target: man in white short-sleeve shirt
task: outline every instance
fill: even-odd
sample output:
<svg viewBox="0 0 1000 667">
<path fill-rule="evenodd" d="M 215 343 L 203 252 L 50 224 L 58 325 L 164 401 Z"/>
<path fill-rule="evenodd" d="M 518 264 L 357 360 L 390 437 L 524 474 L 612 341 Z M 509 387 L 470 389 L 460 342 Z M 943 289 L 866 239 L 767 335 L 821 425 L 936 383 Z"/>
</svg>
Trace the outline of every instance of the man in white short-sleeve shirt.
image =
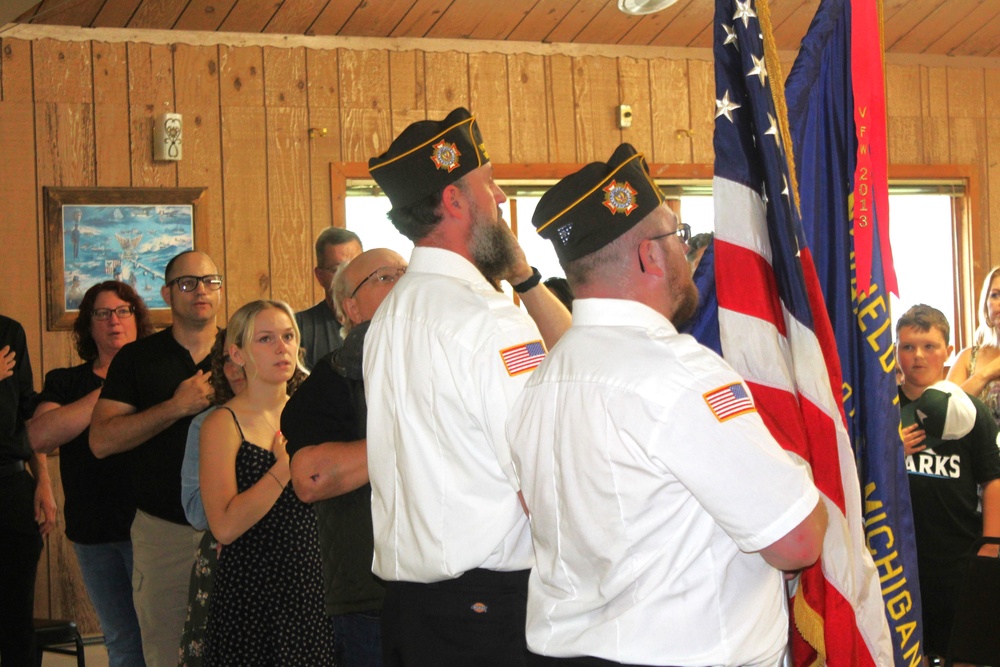
<svg viewBox="0 0 1000 667">
<path fill-rule="evenodd" d="M 384 154 L 369 161 L 370 173 L 392 202 L 390 221 L 415 244 L 407 272 L 377 310 L 365 340 L 364 375 L 368 408 L 368 453 L 375 549 L 373 572 L 388 583 L 382 613 L 382 641 L 386 665 L 523 665 L 526 656 L 524 629 L 528 570 L 533 562 L 528 522 L 520 501 L 505 434 L 507 414 L 525 381 L 569 323 L 569 313 L 539 281 L 539 273 L 530 267 L 498 208 L 506 198 L 492 178 L 492 167 L 473 116 L 460 107 L 442 121 L 421 121 L 407 127 Z M 501 280 L 507 280 L 521 296 L 531 318 L 498 289 Z"/>
<path fill-rule="evenodd" d="M 693 313 L 698 298 L 685 257 L 688 228 L 678 222 L 650 177 L 643 156 L 624 143 L 606 163 L 592 163 L 555 185 L 540 201 L 532 221 L 540 235 L 552 241 L 576 297 L 572 326 L 527 383 L 506 424 L 514 463 L 531 517 L 536 564 L 530 576 L 527 634 L 531 665 L 779 665 L 786 651 L 787 618 L 782 571 L 803 568 L 818 558 L 827 521 L 807 469 L 793 462 L 768 433 L 741 378 L 718 356 L 674 328 Z"/>
</svg>

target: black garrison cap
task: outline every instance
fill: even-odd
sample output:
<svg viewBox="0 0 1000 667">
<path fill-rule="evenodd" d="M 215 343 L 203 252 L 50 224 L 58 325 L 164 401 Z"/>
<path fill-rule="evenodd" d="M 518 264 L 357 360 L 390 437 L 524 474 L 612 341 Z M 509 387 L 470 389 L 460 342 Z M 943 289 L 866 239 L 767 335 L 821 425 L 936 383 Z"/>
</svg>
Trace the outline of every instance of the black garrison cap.
<svg viewBox="0 0 1000 667">
<path fill-rule="evenodd" d="M 389 198 L 393 208 L 405 207 L 443 189 L 490 160 L 474 117 L 466 108 L 455 109 L 442 121 L 419 121 L 411 124 L 395 139 L 385 153 L 369 160 L 369 173 Z"/>
<path fill-rule="evenodd" d="M 559 259 L 563 263 L 583 257 L 606 246 L 637 224 L 663 202 L 664 196 L 650 177 L 648 166 L 642 154 L 637 152 L 630 144 L 624 143 L 617 148 L 607 163 L 599 162 L 591 163 L 560 181 L 541 197 L 532 218 L 532 222 L 538 234 L 552 242 Z"/>
</svg>

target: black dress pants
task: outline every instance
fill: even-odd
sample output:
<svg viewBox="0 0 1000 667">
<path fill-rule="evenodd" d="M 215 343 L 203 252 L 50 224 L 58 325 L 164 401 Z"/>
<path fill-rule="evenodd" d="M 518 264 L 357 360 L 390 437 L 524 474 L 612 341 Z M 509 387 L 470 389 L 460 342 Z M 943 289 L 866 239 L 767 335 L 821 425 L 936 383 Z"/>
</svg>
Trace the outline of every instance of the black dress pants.
<svg viewBox="0 0 1000 667">
<path fill-rule="evenodd" d="M 456 579 L 429 584 L 402 582 L 386 582 L 386 594 L 381 615 L 384 667 L 440 667 L 444 665 L 474 665 L 478 667 L 525 667 L 527 655 L 525 633 L 528 571 L 500 572 L 476 569 L 465 573 Z"/>
<path fill-rule="evenodd" d="M 34 590 L 38 563 L 43 543 L 34 519 L 34 480 L 29 473 L 23 471 L 0 478 L 0 568 L 0 667 L 35 667 L 33 619 Z"/>
</svg>

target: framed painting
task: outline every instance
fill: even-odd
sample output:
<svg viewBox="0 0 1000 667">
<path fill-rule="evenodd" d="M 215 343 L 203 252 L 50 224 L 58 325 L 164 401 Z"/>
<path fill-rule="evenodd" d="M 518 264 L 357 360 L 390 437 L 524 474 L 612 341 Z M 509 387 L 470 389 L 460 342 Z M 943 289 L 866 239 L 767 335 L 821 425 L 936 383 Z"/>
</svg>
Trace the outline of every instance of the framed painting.
<svg viewBox="0 0 1000 667">
<path fill-rule="evenodd" d="M 70 330 L 76 318 L 80 301 L 89 287 L 104 280 L 120 280 L 131 285 L 148 305 L 154 325 L 160 327 L 170 325 L 170 310 L 161 295 L 165 264 L 178 253 L 202 247 L 199 236 L 207 232 L 204 202 L 207 188 L 80 188 L 44 187 L 43 192 L 45 221 L 44 225 L 48 324 L 48 330 Z"/>
</svg>

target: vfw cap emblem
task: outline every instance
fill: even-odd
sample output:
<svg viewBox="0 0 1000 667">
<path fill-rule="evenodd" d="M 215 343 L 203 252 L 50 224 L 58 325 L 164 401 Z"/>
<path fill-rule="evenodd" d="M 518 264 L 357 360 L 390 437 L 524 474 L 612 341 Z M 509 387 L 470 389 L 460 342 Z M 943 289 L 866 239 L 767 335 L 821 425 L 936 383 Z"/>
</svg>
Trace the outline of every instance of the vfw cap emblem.
<svg viewBox="0 0 1000 667">
<path fill-rule="evenodd" d="M 616 180 L 612 180 L 610 184 L 602 190 L 605 192 L 605 198 L 603 204 L 614 214 L 623 213 L 627 216 L 638 207 L 636 200 L 637 191 L 631 187 L 627 181 L 622 184 L 618 184 Z"/>
<path fill-rule="evenodd" d="M 459 166 L 459 157 L 461 154 L 454 143 L 448 143 L 443 140 L 433 146 L 433 150 L 431 158 L 438 169 L 444 169 L 450 172 Z"/>
</svg>

